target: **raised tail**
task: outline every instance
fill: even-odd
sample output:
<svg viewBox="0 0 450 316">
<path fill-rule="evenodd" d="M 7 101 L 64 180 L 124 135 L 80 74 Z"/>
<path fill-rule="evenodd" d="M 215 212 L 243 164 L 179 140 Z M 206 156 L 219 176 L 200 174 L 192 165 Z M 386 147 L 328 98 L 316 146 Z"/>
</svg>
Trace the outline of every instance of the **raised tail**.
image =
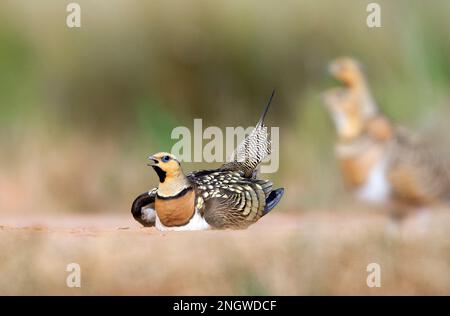
<svg viewBox="0 0 450 316">
<path fill-rule="evenodd" d="M 268 103 L 265 108 L 264 112 L 262 114 L 255 128 L 255 129 L 264 124 L 264 120 L 267 114 L 271 104 L 274 96 L 275 94 L 275 90 L 273 90 L 268 102 Z"/>
<path fill-rule="evenodd" d="M 224 164 L 220 169 L 225 170 L 242 171 L 246 177 L 251 178 L 254 174 L 255 170 L 261 162 L 263 160 L 271 153 L 270 142 L 267 128 L 264 123 L 264 121 L 275 94 L 275 90 L 273 90 L 270 99 L 254 129 L 252 131 L 237 147 L 231 156 L 230 162 Z"/>
</svg>

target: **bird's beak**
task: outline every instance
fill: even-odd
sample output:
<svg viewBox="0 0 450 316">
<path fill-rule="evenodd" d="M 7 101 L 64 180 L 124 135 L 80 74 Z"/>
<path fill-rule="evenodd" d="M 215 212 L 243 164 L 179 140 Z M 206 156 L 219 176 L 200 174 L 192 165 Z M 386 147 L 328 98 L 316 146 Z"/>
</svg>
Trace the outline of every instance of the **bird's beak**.
<svg viewBox="0 0 450 316">
<path fill-rule="evenodd" d="M 154 156 L 150 156 L 147 158 L 151 161 L 150 162 L 146 164 L 149 166 L 154 166 L 158 165 L 158 161 L 159 162 Z"/>
</svg>

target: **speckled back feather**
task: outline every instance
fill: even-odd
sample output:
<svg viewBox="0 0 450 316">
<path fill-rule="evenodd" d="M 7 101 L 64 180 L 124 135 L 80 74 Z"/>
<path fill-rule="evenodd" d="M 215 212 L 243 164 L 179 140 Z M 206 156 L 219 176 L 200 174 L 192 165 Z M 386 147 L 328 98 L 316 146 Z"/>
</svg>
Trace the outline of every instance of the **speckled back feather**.
<svg viewBox="0 0 450 316">
<path fill-rule="evenodd" d="M 268 180 L 264 180 L 245 178 L 243 172 L 228 171 L 220 170 L 209 170 L 190 173 L 187 177 L 195 185 L 198 198 L 197 203 L 200 212 L 202 212 L 206 220 L 212 227 L 222 228 L 245 228 L 262 217 L 265 213 L 266 200 L 272 190 L 273 183 Z"/>
</svg>

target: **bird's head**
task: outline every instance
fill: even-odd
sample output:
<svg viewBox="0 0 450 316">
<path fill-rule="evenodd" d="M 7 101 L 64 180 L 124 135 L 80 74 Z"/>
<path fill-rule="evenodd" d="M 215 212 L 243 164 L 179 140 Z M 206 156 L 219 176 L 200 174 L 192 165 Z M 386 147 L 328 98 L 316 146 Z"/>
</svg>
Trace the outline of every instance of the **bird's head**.
<svg viewBox="0 0 450 316">
<path fill-rule="evenodd" d="M 334 60 L 329 64 L 328 69 L 330 74 L 336 79 L 341 82 L 345 85 L 349 87 L 353 87 L 358 85 L 363 84 L 364 80 L 362 68 L 359 62 L 352 58 L 348 57 L 342 57 Z"/>
<path fill-rule="evenodd" d="M 166 152 L 161 152 L 153 155 L 148 158 L 151 162 L 147 164 L 153 167 L 159 177 L 160 183 L 164 183 L 167 179 L 171 179 L 176 178 L 182 175 L 182 171 L 180 163 L 176 156 Z"/>
</svg>

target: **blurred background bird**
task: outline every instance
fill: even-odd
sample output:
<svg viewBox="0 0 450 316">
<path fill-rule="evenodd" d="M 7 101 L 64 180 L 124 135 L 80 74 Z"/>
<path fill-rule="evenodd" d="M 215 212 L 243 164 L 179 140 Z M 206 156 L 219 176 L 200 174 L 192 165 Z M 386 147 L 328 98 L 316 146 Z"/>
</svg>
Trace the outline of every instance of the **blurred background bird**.
<svg viewBox="0 0 450 316">
<path fill-rule="evenodd" d="M 330 74 L 344 86 L 331 89 L 323 93 L 323 99 L 335 125 L 337 136 L 335 147 L 335 153 L 339 163 L 342 174 L 347 184 L 354 189 L 358 198 L 368 202 L 388 205 L 394 219 L 400 219 L 413 210 L 425 212 L 429 206 L 450 198 L 450 160 L 437 148 L 429 142 L 416 136 L 405 128 L 396 125 L 380 111 L 371 93 L 365 76 L 359 63 L 352 58 L 344 57 L 332 61 L 329 66 Z"/>
</svg>

